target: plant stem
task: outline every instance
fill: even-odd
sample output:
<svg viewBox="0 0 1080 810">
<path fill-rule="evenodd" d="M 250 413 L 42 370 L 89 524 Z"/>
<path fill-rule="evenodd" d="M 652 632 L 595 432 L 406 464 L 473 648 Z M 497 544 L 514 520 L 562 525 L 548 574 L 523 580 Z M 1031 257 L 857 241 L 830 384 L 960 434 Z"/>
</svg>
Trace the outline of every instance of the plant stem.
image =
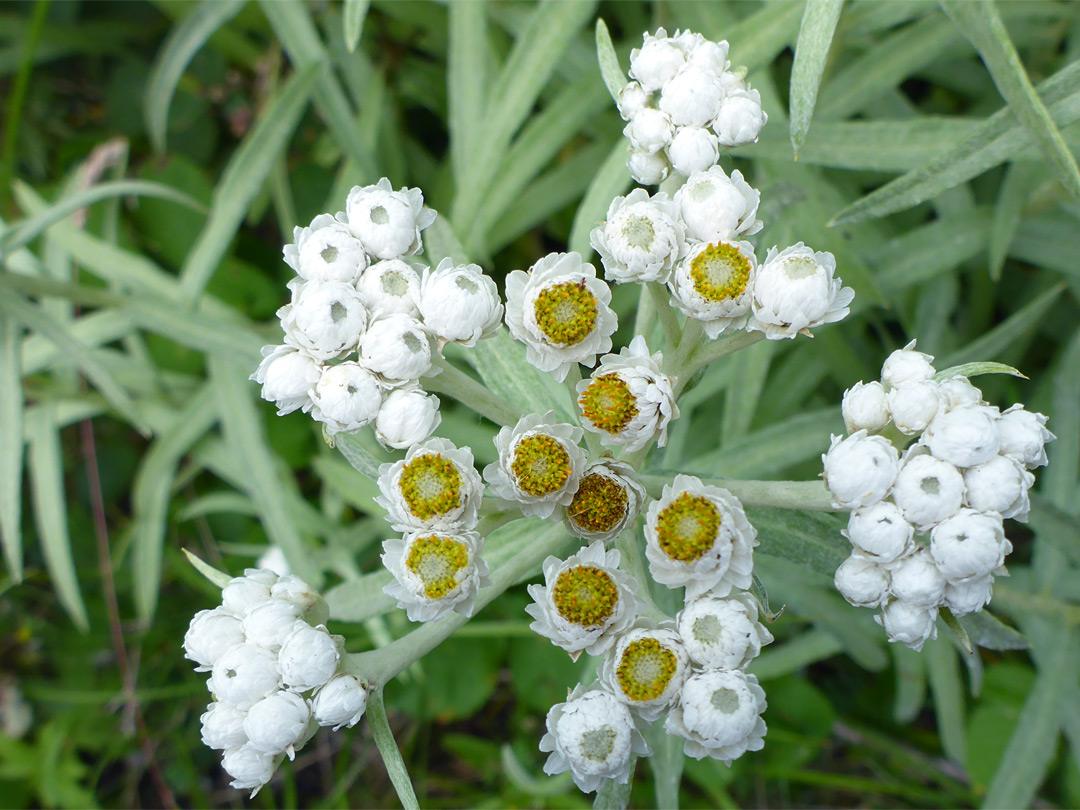
<svg viewBox="0 0 1080 810">
<path fill-rule="evenodd" d="M 436 376 L 424 379 L 424 386 L 428 391 L 449 395 L 481 415 L 500 425 L 506 426 L 516 424 L 522 413 L 482 384 L 452 365 L 443 358 L 437 358 L 433 364 L 443 370 Z"/>
<path fill-rule="evenodd" d="M 778 508 L 828 512 L 843 511 L 832 506 L 831 496 L 822 481 L 770 481 L 705 478 L 702 483 L 727 489 L 740 500 L 744 506 Z M 638 478 L 652 497 L 659 497 L 664 486 L 670 483 L 676 473 L 665 474 L 642 475 Z"/>
<path fill-rule="evenodd" d="M 640 292 L 639 299 L 634 322 L 634 334 L 645 337 L 647 342 L 652 331 L 656 315 L 652 296 L 649 294 L 647 286 L 643 286 Z"/>
<path fill-rule="evenodd" d="M 367 706 L 368 721 L 375 742 L 399 799 L 405 810 L 419 810 L 419 805 L 406 767 L 391 730 L 386 712 L 381 687 L 370 694 Z"/>
<path fill-rule="evenodd" d="M 681 332 L 675 312 L 670 303 L 670 297 L 665 286 L 657 282 L 650 282 L 645 285 L 660 321 L 664 334 L 666 346 L 665 351 L 674 352 L 679 345 L 681 337 Z"/>
<path fill-rule="evenodd" d="M 620 568 L 637 582 L 638 589 L 636 595 L 644 607 L 643 614 L 658 622 L 672 618 L 653 600 L 649 588 L 649 579 L 638 539 L 638 533 L 635 528 L 629 528 L 617 537 L 615 544 L 621 555 Z"/>
<path fill-rule="evenodd" d="M 680 345 L 679 364 L 673 368 L 673 376 L 677 377 L 675 388 L 676 397 L 680 393 L 690 379 L 699 371 L 713 361 L 754 344 L 765 338 L 762 332 L 741 332 L 724 339 L 710 342 L 699 346 L 696 351 L 691 350 L 685 355 Z"/>
</svg>

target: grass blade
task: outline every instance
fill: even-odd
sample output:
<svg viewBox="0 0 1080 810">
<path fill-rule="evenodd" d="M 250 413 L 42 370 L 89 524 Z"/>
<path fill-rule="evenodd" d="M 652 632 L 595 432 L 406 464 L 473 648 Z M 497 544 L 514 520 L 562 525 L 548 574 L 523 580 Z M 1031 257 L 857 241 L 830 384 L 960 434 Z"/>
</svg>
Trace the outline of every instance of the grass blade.
<svg viewBox="0 0 1080 810">
<path fill-rule="evenodd" d="M 628 82 L 628 75 L 623 71 L 616 53 L 606 24 L 603 18 L 598 18 L 596 23 L 595 34 L 598 61 L 603 79 L 611 98 L 617 102 L 619 93 Z"/>
<path fill-rule="evenodd" d="M 345 0 L 343 17 L 345 42 L 349 52 L 354 53 L 362 35 L 364 22 L 370 5 L 370 0 Z"/>
<path fill-rule="evenodd" d="M 23 454 L 24 448 L 23 428 L 24 408 L 21 361 L 22 328 L 14 318 L 0 319 L 0 537 L 9 574 L 15 582 L 21 582 L 23 573 L 21 523 Z"/>
<path fill-rule="evenodd" d="M 626 146 L 620 138 L 615 145 L 594 176 L 583 198 L 576 211 L 569 241 L 569 250 L 587 257 L 591 254 L 590 239 L 591 231 L 605 219 L 609 206 L 615 197 L 625 194 L 632 184 L 626 166 L 627 155 Z"/>
<path fill-rule="evenodd" d="M 449 5 L 449 41 L 447 83 L 449 111 L 448 120 L 452 166 L 455 178 L 464 179 L 470 157 L 475 154 L 484 117 L 488 59 L 487 4 L 474 2 L 458 2 Z"/>
<path fill-rule="evenodd" d="M 843 0 L 807 0 L 797 41 L 791 75 L 789 108 L 790 112 L 790 137 L 796 160 L 809 130 L 816 101 L 830 46 L 843 5 Z"/>
<path fill-rule="evenodd" d="M 1040 183 L 1042 173 L 1039 168 L 1027 162 L 1014 162 L 1007 167 L 994 209 L 993 224 L 990 233 L 988 266 L 990 277 L 996 281 L 1000 279 L 1009 248 L 1020 224 L 1025 207 L 1031 194 Z"/>
</svg>

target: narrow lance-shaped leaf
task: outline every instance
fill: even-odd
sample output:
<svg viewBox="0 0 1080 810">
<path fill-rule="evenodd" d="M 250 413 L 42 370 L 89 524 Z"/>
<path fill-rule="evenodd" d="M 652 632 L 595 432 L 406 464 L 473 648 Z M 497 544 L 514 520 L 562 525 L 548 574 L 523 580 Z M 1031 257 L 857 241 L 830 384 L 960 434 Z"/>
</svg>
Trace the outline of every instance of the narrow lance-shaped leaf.
<svg viewBox="0 0 1080 810">
<path fill-rule="evenodd" d="M 370 4 L 370 0 L 345 0 L 344 9 L 344 36 L 347 47 L 350 53 L 355 51 L 361 37 L 364 23 Z"/>
<path fill-rule="evenodd" d="M 790 135 L 794 154 L 797 159 L 808 132 L 829 50 L 844 0 L 807 0 L 796 46 L 790 85 Z"/>
<path fill-rule="evenodd" d="M 619 92 L 627 83 L 627 77 L 620 65 L 606 24 L 603 19 L 598 17 L 595 32 L 598 61 L 604 82 L 612 99 L 618 102 Z"/>
<path fill-rule="evenodd" d="M 381 689 L 370 695 L 367 708 L 368 722 L 376 745 L 388 774 L 404 810 L 419 810 L 419 805 L 408 772 L 389 725 Z"/>
<path fill-rule="evenodd" d="M 0 322 L 0 536 L 9 573 L 15 582 L 22 580 L 21 498 L 24 442 L 23 435 L 24 406 L 20 364 L 21 360 L 22 328 L 14 318 L 2 318 Z"/>
<path fill-rule="evenodd" d="M 448 119 L 451 159 L 455 177 L 460 181 L 465 175 L 468 163 L 477 148 L 485 111 L 488 54 L 487 27 L 487 4 L 478 2 L 458 2 L 449 5 L 449 36 L 447 74 Z"/>
</svg>

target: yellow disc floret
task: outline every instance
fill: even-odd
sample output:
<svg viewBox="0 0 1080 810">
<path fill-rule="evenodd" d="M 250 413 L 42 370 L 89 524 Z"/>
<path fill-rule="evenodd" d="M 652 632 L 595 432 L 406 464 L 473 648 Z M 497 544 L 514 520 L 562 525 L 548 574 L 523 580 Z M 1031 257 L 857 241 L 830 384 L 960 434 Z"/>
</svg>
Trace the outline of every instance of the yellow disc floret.
<svg viewBox="0 0 1080 810">
<path fill-rule="evenodd" d="M 418 456 L 404 466 L 399 481 L 399 489 L 412 515 L 423 521 L 446 514 L 461 505 L 461 474 L 454 462 L 436 453 Z"/>
<path fill-rule="evenodd" d="M 642 638 L 628 644 L 619 661 L 616 672 L 618 682 L 623 694 L 632 701 L 648 701 L 660 697 L 668 687 L 677 670 L 677 659 L 673 651 L 653 638 Z"/>
<path fill-rule="evenodd" d="M 611 373 L 594 377 L 584 391 L 578 401 L 584 415 L 594 426 L 615 436 L 626 427 L 639 413 L 635 399 L 626 382 L 617 374 Z"/>
<path fill-rule="evenodd" d="M 411 571 L 423 582 L 425 595 L 431 599 L 441 599 L 458 586 L 457 573 L 469 565 L 469 549 L 465 543 L 449 538 L 432 535 L 419 538 L 412 544 L 405 563 L 406 567 Z"/>
<path fill-rule="evenodd" d="M 690 261 L 690 275 L 695 291 L 705 299 L 718 303 L 735 299 L 745 291 L 751 270 L 750 260 L 735 245 L 723 242 L 718 242 L 707 246 Z"/>
<path fill-rule="evenodd" d="M 562 572 L 558 575 L 552 594 L 553 603 L 559 615 L 572 624 L 587 628 L 603 625 L 612 616 L 619 600 L 619 590 L 611 575 L 596 566 L 578 565 Z"/>
<path fill-rule="evenodd" d="M 627 514 L 628 496 L 624 487 L 615 479 L 593 472 L 583 478 L 567 511 L 568 517 L 574 525 L 591 532 L 604 532 L 612 530 Z"/>
<path fill-rule="evenodd" d="M 670 558 L 684 562 L 691 562 L 700 558 L 714 546 L 722 518 L 717 508 L 709 499 L 683 492 L 659 513 L 656 526 L 659 547 Z"/>
<path fill-rule="evenodd" d="M 597 319 L 597 300 L 583 280 L 579 282 L 562 282 L 543 288 L 534 301 L 534 316 L 539 329 L 551 344 L 558 346 L 573 346 L 585 339 L 594 330 Z"/>
<path fill-rule="evenodd" d="M 558 491 L 564 487 L 572 472 L 569 454 L 558 440 L 548 435 L 539 433 L 522 438 L 513 449 L 513 458 L 510 466 L 517 485 L 522 491 L 533 497 L 542 497 Z"/>
</svg>

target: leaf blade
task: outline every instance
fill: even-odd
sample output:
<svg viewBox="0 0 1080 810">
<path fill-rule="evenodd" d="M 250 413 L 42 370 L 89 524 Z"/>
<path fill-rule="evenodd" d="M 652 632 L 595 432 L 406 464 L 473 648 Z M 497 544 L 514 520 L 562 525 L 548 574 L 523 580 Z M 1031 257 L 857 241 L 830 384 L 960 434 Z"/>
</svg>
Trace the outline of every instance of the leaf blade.
<svg viewBox="0 0 1080 810">
<path fill-rule="evenodd" d="M 791 76 L 789 102 L 790 116 L 789 133 L 796 160 L 808 134 L 828 54 L 843 5 L 843 0 L 807 0 L 797 40 Z"/>
<path fill-rule="evenodd" d="M 24 408 L 21 361 L 22 330 L 15 319 L 5 318 L 0 321 L 0 537 L 8 570 L 15 583 L 22 580 L 23 570 L 21 524 L 24 439 Z"/>
</svg>

